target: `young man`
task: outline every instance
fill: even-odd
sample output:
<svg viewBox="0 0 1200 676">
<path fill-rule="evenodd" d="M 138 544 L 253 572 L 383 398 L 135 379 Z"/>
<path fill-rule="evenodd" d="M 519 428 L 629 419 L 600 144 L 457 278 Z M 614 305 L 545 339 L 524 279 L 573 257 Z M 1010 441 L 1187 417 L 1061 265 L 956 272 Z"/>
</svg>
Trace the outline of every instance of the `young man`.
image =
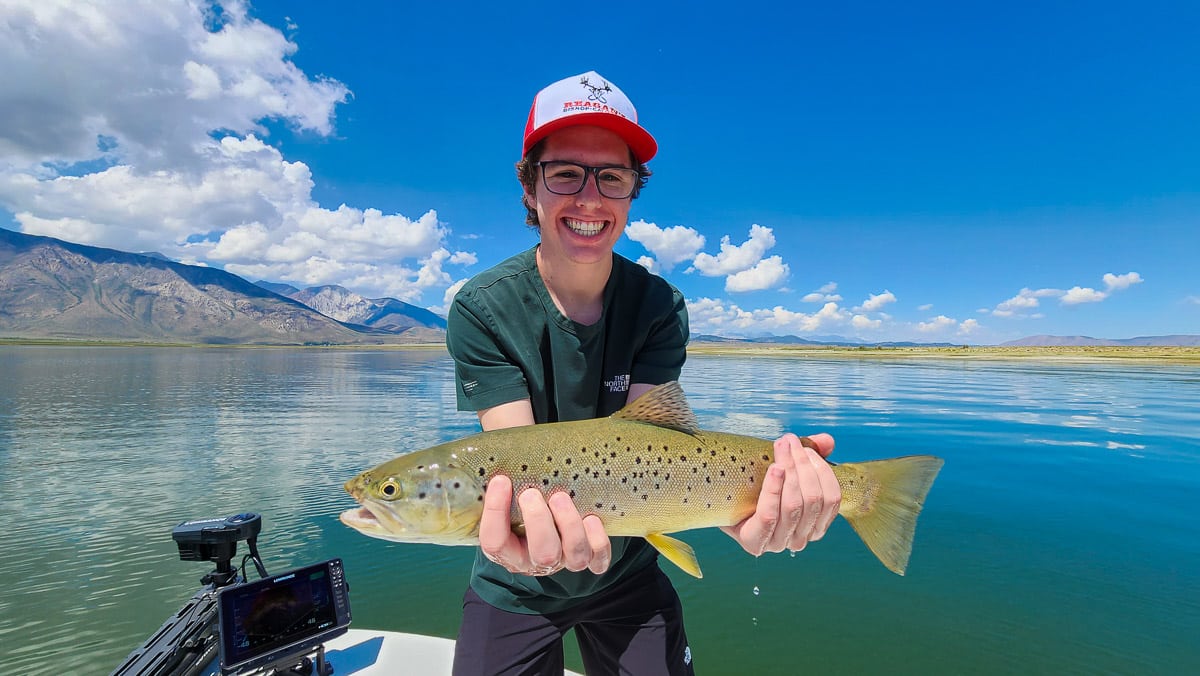
<svg viewBox="0 0 1200 676">
<path fill-rule="evenodd" d="M 687 316 L 683 296 L 668 283 L 612 251 L 627 223 L 631 202 L 650 175 L 645 165 L 658 149 L 652 136 L 638 124 L 635 108 L 621 91 L 594 71 L 557 82 L 537 93 L 528 119 L 518 171 L 529 223 L 540 229 L 540 244 L 476 276 L 457 294 L 449 314 L 447 346 L 455 359 L 459 409 L 477 411 L 484 430 L 610 415 L 654 386 L 678 378 L 686 356 Z M 454 665 L 454 674 L 549 674 L 563 671 L 562 635 L 574 628 L 588 673 L 691 674 L 692 666 L 678 595 L 656 563 L 657 553 L 641 538 L 609 538 L 598 517 L 578 510 L 566 493 L 526 489 L 514 498 L 526 528 L 522 537 L 509 528 L 514 493 L 508 477 L 496 476 L 487 486 L 479 549 L 466 598 Z M 841 491 L 823 456 L 832 451 L 833 439 L 815 434 L 816 450 L 805 447 L 790 433 L 775 441 L 775 462 L 767 475 L 755 515 L 724 530 L 749 552 L 797 550 L 822 537 L 837 513 Z"/>
</svg>

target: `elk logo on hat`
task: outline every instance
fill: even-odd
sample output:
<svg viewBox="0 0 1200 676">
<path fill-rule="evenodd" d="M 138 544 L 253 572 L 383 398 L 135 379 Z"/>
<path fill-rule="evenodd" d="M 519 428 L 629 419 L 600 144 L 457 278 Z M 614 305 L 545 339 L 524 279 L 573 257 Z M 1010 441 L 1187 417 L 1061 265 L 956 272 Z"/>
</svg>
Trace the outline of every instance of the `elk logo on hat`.
<svg viewBox="0 0 1200 676">
<path fill-rule="evenodd" d="M 592 92 L 587 99 L 590 101 L 598 101 L 596 102 L 607 104 L 604 94 L 612 91 L 611 86 L 605 81 L 601 80 L 604 86 L 598 87 L 591 84 L 586 76 L 583 76 L 579 83 Z"/>
</svg>

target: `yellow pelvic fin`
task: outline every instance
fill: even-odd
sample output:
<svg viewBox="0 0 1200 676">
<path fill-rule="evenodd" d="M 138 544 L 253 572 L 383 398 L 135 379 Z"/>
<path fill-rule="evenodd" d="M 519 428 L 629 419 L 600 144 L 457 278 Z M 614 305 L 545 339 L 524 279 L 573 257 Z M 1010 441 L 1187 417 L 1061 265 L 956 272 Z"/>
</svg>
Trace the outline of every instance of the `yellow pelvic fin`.
<svg viewBox="0 0 1200 676">
<path fill-rule="evenodd" d="M 680 540 L 673 538 L 662 533 L 651 533 L 644 537 L 659 553 L 689 574 L 697 578 L 702 578 L 703 576 L 694 552 L 691 546 Z"/>
</svg>

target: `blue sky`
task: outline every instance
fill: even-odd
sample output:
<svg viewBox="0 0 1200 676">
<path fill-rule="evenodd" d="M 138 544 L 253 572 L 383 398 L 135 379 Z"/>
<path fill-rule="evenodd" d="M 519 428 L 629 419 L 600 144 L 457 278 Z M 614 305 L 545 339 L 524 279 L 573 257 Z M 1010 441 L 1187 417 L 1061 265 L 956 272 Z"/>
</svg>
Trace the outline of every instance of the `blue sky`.
<svg viewBox="0 0 1200 676">
<path fill-rule="evenodd" d="M 1036 334 L 1124 337 L 1200 332 L 1200 78 L 1200 6 L 1195 3 L 745 3 L 681 12 L 675 3 L 517 4 L 260 2 L 215 4 L 149 0 L 101 5 L 11 0 L 0 7 L 0 129 L 0 225 L 27 232 L 171 257 L 299 286 L 337 283 L 370 297 L 390 296 L 440 311 L 463 280 L 536 241 L 525 225 L 513 168 L 533 93 L 554 80 L 594 69 L 626 91 L 661 147 L 618 252 L 663 274 L 688 297 L 694 333 L 811 335 L 989 344 Z"/>
</svg>

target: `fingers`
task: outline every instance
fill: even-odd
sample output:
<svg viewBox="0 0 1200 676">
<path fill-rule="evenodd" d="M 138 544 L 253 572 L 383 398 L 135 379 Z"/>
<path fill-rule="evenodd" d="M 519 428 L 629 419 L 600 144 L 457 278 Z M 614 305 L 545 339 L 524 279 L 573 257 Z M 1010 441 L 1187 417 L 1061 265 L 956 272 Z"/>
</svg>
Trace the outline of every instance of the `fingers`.
<svg viewBox="0 0 1200 676">
<path fill-rule="evenodd" d="M 823 538 L 839 512 L 841 499 L 840 485 L 830 465 L 824 458 L 832 449 L 832 438 L 827 435 L 822 435 L 830 438 L 829 450 L 821 455 L 813 452 L 806 453 L 808 460 L 818 478 L 823 499 L 822 512 L 815 522 L 814 528 L 808 537 L 808 541 L 815 541 Z"/>
<path fill-rule="evenodd" d="M 598 574 L 607 570 L 611 560 L 611 543 L 600 519 L 593 515 L 584 518 L 566 493 L 556 492 L 547 500 L 537 488 L 526 488 L 517 497 L 517 503 L 525 531 L 524 537 L 517 536 L 511 529 L 512 483 L 506 476 L 498 475 L 489 481 L 485 497 L 479 532 L 481 549 L 487 557 L 515 574 L 536 576 L 549 575 L 565 568 L 574 571 L 590 570 Z"/>
<path fill-rule="evenodd" d="M 587 567 L 595 574 L 605 573 L 611 563 L 611 543 L 600 518 L 594 515 L 589 515 L 583 519 L 583 524 L 592 554 L 592 557 Z"/>
<path fill-rule="evenodd" d="M 527 488 L 518 495 L 518 503 L 525 526 L 527 550 L 526 554 L 530 565 L 524 573 L 530 575 L 548 575 L 562 567 L 563 559 L 562 542 L 555 524 L 555 518 L 544 496 L 537 489 Z"/>
<path fill-rule="evenodd" d="M 833 451 L 834 438 L 826 433 L 802 438 L 787 434 L 774 442 L 775 462 L 769 467 L 761 488 L 755 513 L 737 525 L 722 529 L 741 543 L 746 551 L 757 556 L 766 551 L 777 552 L 789 549 L 796 551 L 804 549 L 808 543 L 822 538 L 836 516 L 841 500 L 840 488 L 830 466 L 823 458 Z"/>
<path fill-rule="evenodd" d="M 512 484 L 508 477 L 499 474 L 488 481 L 484 497 L 484 508 L 481 517 L 479 532 L 480 546 L 486 557 L 513 572 L 517 572 L 528 567 L 528 559 L 522 555 L 523 547 L 518 537 L 512 530 L 510 513 L 512 496 Z"/>
</svg>

